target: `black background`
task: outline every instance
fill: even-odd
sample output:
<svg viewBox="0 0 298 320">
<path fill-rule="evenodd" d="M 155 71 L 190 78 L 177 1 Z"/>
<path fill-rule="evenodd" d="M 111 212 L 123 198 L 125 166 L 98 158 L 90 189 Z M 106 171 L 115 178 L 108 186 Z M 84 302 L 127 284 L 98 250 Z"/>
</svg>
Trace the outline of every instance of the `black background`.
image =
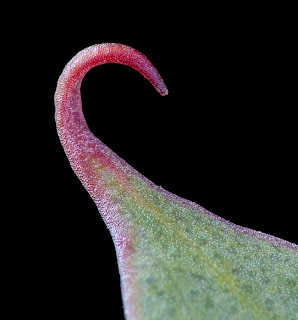
<svg viewBox="0 0 298 320">
<path fill-rule="evenodd" d="M 26 63 L 19 62 L 18 83 L 28 86 L 24 98 L 30 102 L 30 109 L 22 112 L 31 119 L 24 132 L 30 133 L 30 147 L 21 133 L 19 137 L 20 145 L 26 147 L 28 163 L 25 182 L 28 193 L 22 202 L 28 213 L 16 220 L 16 225 L 26 224 L 25 237 L 19 242 L 21 262 L 24 267 L 20 279 L 25 279 L 24 294 L 30 287 L 35 293 L 25 309 L 37 314 L 39 309 L 46 315 L 58 314 L 68 317 L 80 314 L 86 319 L 99 318 L 108 310 L 108 319 L 121 319 L 123 313 L 120 290 L 120 283 L 114 247 L 110 236 L 94 204 L 72 171 L 56 134 L 53 98 L 57 80 L 65 65 L 79 50 L 96 43 L 117 42 L 132 46 L 146 55 L 158 69 L 169 89 L 169 96 L 161 97 L 135 70 L 119 65 L 105 65 L 91 70 L 83 81 L 82 90 L 83 109 L 91 131 L 122 158 L 155 183 L 180 196 L 196 202 L 212 212 L 232 222 L 294 242 L 296 234 L 294 220 L 296 213 L 296 179 L 294 174 L 297 161 L 294 134 L 294 105 L 289 98 L 293 88 L 290 81 L 291 49 L 278 15 L 272 15 L 262 8 L 175 8 L 149 11 L 128 15 L 117 6 L 117 14 L 90 10 L 74 13 L 57 11 L 54 15 L 40 14 L 20 32 L 28 58 Z"/>
</svg>

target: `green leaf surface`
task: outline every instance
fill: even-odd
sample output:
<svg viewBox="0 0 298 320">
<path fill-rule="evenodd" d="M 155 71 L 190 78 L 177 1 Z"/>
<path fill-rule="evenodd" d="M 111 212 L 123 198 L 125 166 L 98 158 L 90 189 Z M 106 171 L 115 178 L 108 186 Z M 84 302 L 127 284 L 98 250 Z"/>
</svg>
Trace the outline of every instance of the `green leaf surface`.
<svg viewBox="0 0 298 320">
<path fill-rule="evenodd" d="M 170 198 L 167 194 L 153 188 L 141 178 L 135 178 L 134 183 L 134 195 L 130 196 L 112 183 L 113 194 L 117 203 L 121 203 L 122 214 L 128 222 L 132 236 L 131 268 L 134 272 L 135 293 L 140 309 L 140 319 L 178 319 L 208 319 L 212 320 L 249 319 L 297 319 L 297 272 L 298 258 L 297 253 L 292 247 L 280 242 L 275 238 L 256 232 L 252 234 L 250 230 L 238 227 L 216 217 L 197 205 L 182 201 L 174 196 Z"/>
</svg>

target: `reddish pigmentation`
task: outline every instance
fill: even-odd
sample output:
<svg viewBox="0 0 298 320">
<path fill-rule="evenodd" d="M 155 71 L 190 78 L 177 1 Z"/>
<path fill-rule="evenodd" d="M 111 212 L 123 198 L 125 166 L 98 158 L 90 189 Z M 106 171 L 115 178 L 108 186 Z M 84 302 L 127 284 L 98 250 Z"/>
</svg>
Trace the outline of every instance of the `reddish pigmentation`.
<svg viewBox="0 0 298 320">
<path fill-rule="evenodd" d="M 74 170 L 90 193 L 93 194 L 91 185 L 97 184 L 97 180 L 93 182 L 89 161 L 91 157 L 100 160 L 101 165 L 109 166 L 114 173 L 120 174 L 125 170 L 121 164 L 122 160 L 94 136 L 89 129 L 83 114 L 82 109 L 80 90 L 82 80 L 88 71 L 94 67 L 102 64 L 111 63 L 117 63 L 130 66 L 140 72 L 155 88 L 162 95 L 167 95 L 167 89 L 159 73 L 148 59 L 138 51 L 130 47 L 120 44 L 111 43 L 107 44 L 95 45 L 80 51 L 66 66 L 58 81 L 57 88 L 55 95 L 56 115 L 55 115 L 59 137 L 72 166 Z"/>
</svg>

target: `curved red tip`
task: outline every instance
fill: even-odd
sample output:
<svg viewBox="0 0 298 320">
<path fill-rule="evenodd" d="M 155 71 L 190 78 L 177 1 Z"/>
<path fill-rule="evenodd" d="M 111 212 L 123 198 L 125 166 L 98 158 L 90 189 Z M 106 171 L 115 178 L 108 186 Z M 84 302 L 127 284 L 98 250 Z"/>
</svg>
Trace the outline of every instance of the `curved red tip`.
<svg viewBox="0 0 298 320">
<path fill-rule="evenodd" d="M 159 73 L 147 57 L 137 50 L 128 46 L 116 43 L 107 43 L 105 44 L 93 45 L 82 50 L 66 65 L 58 81 L 57 88 L 55 95 L 56 115 L 56 119 L 59 120 L 63 114 L 63 109 L 67 108 L 67 104 L 72 103 L 69 101 L 79 94 L 81 81 L 89 70 L 98 65 L 109 63 L 116 63 L 126 65 L 140 72 L 154 87 L 161 95 L 168 95 L 168 90 Z M 75 107 L 73 103 L 71 107 Z"/>
<path fill-rule="evenodd" d="M 55 94 L 55 102 L 56 110 L 55 115 L 58 134 L 62 145 L 73 169 L 90 193 L 94 193 L 94 187 L 91 182 L 93 175 L 91 168 L 90 162 L 94 161 L 95 156 L 100 163 L 119 168 L 120 158 L 109 149 L 91 133 L 86 122 L 82 109 L 81 94 L 80 90 L 82 81 L 87 72 L 94 67 L 100 65 L 108 63 L 116 63 L 129 66 L 138 71 L 150 82 L 161 95 L 166 95 L 168 92 L 167 88 L 157 70 L 149 60 L 141 53 L 135 49 L 125 45 L 113 43 L 94 45 L 82 50 L 75 56 L 70 61 L 65 67 L 58 81 L 57 88 Z"/>
</svg>

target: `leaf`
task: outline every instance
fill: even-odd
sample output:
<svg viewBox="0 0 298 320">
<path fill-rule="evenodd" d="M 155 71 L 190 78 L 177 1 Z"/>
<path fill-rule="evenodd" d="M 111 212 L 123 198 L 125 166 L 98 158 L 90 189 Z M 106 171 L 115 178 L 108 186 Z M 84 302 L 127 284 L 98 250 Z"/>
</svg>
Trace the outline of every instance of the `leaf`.
<svg viewBox="0 0 298 320">
<path fill-rule="evenodd" d="M 117 63 L 127 65 L 139 71 L 156 89 L 161 95 L 166 95 L 168 91 L 159 73 L 147 58 L 135 49 L 119 44 L 112 43 L 91 46 L 81 51 L 68 63 L 59 79 L 55 96 L 57 130 L 63 147 L 73 169 L 96 204 L 100 213 L 111 233 L 116 250 L 121 282 L 122 295 L 126 319 L 182 320 L 215 319 L 261 320 L 266 319 L 297 319 L 298 310 L 297 303 L 297 245 L 260 232 L 238 226 L 215 215 L 198 205 L 175 195 L 157 186 L 139 173 L 113 152 L 90 132 L 82 111 L 80 88 L 84 76 L 92 68 L 103 63 Z"/>
</svg>

